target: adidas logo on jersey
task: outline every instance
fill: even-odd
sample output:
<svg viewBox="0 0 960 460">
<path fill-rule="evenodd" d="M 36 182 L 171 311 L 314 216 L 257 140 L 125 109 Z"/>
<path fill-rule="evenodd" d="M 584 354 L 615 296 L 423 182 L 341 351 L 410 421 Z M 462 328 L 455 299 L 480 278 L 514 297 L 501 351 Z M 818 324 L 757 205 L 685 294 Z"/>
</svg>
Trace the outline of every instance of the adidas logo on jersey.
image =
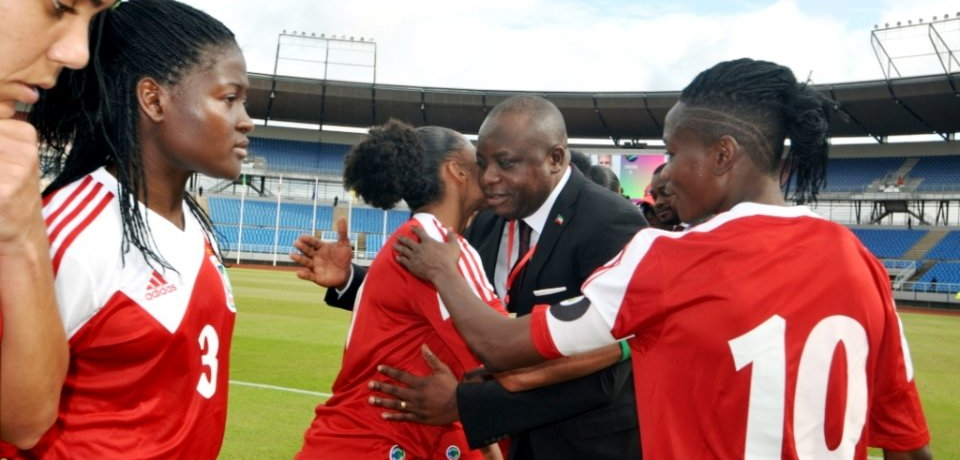
<svg viewBox="0 0 960 460">
<path fill-rule="evenodd" d="M 176 286 L 166 281 L 161 274 L 154 270 L 149 283 L 147 286 L 146 300 L 152 300 L 173 292 L 177 290 Z"/>
</svg>

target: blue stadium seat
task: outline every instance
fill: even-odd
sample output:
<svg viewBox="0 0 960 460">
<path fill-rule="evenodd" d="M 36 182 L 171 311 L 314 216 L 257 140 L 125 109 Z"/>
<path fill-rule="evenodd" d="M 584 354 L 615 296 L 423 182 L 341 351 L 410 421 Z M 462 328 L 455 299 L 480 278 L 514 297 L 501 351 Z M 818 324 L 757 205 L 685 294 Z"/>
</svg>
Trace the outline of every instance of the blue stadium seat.
<svg viewBox="0 0 960 460">
<path fill-rule="evenodd" d="M 896 170 L 904 163 L 905 159 L 900 157 L 883 157 L 879 158 L 832 158 L 828 160 L 828 165 L 825 192 L 849 192 L 862 191 L 873 181 L 879 179 Z"/>
<path fill-rule="evenodd" d="M 928 232 L 925 230 L 899 230 L 859 229 L 852 229 L 853 232 L 874 255 L 878 258 L 902 258 L 904 253 L 913 247 Z"/>
<path fill-rule="evenodd" d="M 918 162 L 911 170 L 909 174 L 911 178 L 923 178 L 916 190 L 923 192 L 946 191 L 955 191 L 960 190 L 960 157 L 953 155 L 948 156 L 921 157 Z"/>
<path fill-rule="evenodd" d="M 918 291 L 953 293 L 957 292 L 960 285 L 960 263 L 956 262 L 939 262 L 926 272 L 915 285 L 914 289 Z"/>
<path fill-rule="evenodd" d="M 344 157 L 351 147 L 349 145 L 275 139 L 255 137 L 251 137 L 249 149 L 252 155 L 265 157 L 267 169 L 272 171 L 287 172 L 301 172 L 315 174 L 325 174 L 338 175 L 342 174 Z"/>
<path fill-rule="evenodd" d="M 960 231 L 951 231 L 926 254 L 926 257 L 930 259 L 960 259 Z"/>
</svg>

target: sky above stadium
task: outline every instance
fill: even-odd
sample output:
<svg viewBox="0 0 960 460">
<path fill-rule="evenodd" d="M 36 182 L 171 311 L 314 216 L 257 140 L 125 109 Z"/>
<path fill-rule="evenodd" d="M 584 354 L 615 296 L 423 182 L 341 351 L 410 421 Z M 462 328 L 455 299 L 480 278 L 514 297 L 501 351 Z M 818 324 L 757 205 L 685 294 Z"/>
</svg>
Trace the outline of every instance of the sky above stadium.
<svg viewBox="0 0 960 460">
<path fill-rule="evenodd" d="M 744 57 L 771 60 L 791 67 L 799 78 L 823 84 L 884 78 L 870 42 L 870 32 L 879 24 L 933 19 L 960 14 L 957 0 L 730 0 L 647 0 L 486 0 L 482 2 L 446 0 L 375 1 L 233 0 L 184 0 L 220 19 L 236 33 L 251 72 L 273 73 L 279 32 L 302 32 L 376 40 L 376 79 L 377 83 L 452 88 L 545 91 L 642 91 L 679 90 L 702 70 L 722 60 Z M 277 68 L 280 74 L 323 77 L 322 50 L 287 41 Z M 329 79 L 368 81 L 373 78 L 370 67 L 334 64 L 327 67 Z M 355 64 L 372 62 L 372 55 L 362 45 L 329 60 Z M 927 53 L 932 50 L 928 38 L 907 40 Z M 946 38 L 952 44 L 960 31 Z M 935 56 L 928 67 L 936 71 Z"/>
</svg>

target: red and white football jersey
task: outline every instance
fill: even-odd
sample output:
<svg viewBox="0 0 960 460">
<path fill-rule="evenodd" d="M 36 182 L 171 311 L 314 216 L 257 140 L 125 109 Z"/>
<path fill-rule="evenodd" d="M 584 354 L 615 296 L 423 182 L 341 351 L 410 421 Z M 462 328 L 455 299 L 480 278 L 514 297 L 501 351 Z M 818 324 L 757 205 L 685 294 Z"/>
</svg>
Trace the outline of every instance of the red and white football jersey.
<svg viewBox="0 0 960 460">
<path fill-rule="evenodd" d="M 597 270 L 582 286 L 587 301 L 574 299 L 559 306 L 537 308 L 531 331 L 538 350 L 547 358 L 573 354 L 630 336 L 644 457 L 679 459 L 867 459 L 867 445 L 896 450 L 916 450 L 930 441 L 913 378 L 912 364 L 892 298 L 887 272 L 848 229 L 820 218 L 804 207 L 782 207 L 743 203 L 684 233 L 642 230 L 612 262 Z"/>
<path fill-rule="evenodd" d="M 181 229 L 146 208 L 141 208 L 156 249 L 175 270 L 149 266 L 136 247 L 121 255 L 122 228 L 116 179 L 102 168 L 46 197 L 43 210 L 50 240 L 58 302 L 70 346 L 70 364 L 62 395 L 58 420 L 36 448 L 23 454 L 26 458 L 59 459 L 216 459 L 222 442 L 226 417 L 230 344 L 235 320 L 235 308 L 227 275 L 200 224 L 184 203 L 185 229 Z"/>
<path fill-rule="evenodd" d="M 409 459 L 471 458 L 460 424 L 437 426 L 384 421 L 381 417 L 383 410 L 367 403 L 372 391 L 367 388 L 368 381 L 387 378 L 375 370 L 378 365 L 384 364 L 419 375 L 432 373 L 421 354 L 420 346 L 425 342 L 439 359 L 448 364 L 457 378 L 481 365 L 456 330 L 451 317 L 432 284 L 418 279 L 399 264 L 392 249 L 398 236 L 417 238 L 412 232 L 413 226 L 421 226 L 432 238 L 443 241 L 446 232 L 440 222 L 430 214 L 418 213 L 395 232 L 374 260 L 359 291 L 345 347 L 341 370 L 333 386 L 333 397 L 316 408 L 316 417 L 306 433 L 303 447 L 296 458 L 300 460 L 338 458 L 381 460 L 403 454 Z M 478 254 L 463 238 L 459 238 L 461 254 L 459 270 L 478 297 L 502 314 L 506 313 L 484 273 Z"/>
</svg>

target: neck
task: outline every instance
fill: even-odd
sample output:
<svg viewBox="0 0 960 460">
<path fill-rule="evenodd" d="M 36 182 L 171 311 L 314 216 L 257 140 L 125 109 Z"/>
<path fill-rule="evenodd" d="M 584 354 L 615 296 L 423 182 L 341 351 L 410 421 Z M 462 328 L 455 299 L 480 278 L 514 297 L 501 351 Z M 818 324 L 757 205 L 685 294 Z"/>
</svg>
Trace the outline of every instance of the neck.
<svg viewBox="0 0 960 460">
<path fill-rule="evenodd" d="M 758 171 L 753 171 L 740 181 L 744 184 L 748 184 L 740 189 L 739 193 L 731 194 L 730 199 L 725 203 L 724 210 L 728 210 L 737 204 L 744 202 L 750 202 L 762 204 L 782 206 L 786 205 L 778 180 L 776 178 Z"/>
<path fill-rule="evenodd" d="M 145 145 L 141 153 L 143 164 L 145 180 L 141 187 L 138 198 L 140 202 L 145 204 L 148 209 L 171 222 L 180 229 L 184 229 L 183 197 L 190 174 L 163 161 L 163 155 L 152 153 L 150 147 Z M 115 175 L 116 171 L 110 171 Z"/>
</svg>

